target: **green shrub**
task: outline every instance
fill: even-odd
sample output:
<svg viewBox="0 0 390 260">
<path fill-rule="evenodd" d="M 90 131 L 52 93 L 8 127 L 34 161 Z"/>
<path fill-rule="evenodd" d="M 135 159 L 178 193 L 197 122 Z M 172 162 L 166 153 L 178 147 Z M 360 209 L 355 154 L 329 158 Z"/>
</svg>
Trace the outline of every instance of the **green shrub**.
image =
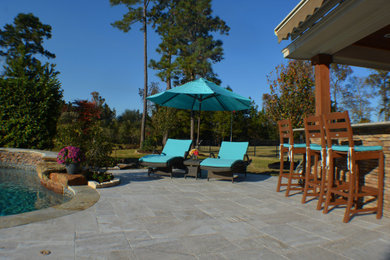
<svg viewBox="0 0 390 260">
<path fill-rule="evenodd" d="M 100 183 L 112 180 L 114 177 L 111 173 L 99 172 L 88 172 L 86 177 L 87 177 L 88 180 L 91 180 L 96 181 Z"/>
<path fill-rule="evenodd" d="M 155 148 L 156 147 L 155 142 L 152 138 L 147 138 L 143 143 L 141 149 L 143 151 L 153 151 Z"/>
<path fill-rule="evenodd" d="M 23 148 L 28 148 L 43 149 L 53 147 L 53 139 L 56 133 L 56 125 L 60 112 L 60 108 L 62 101 L 62 93 L 59 82 L 56 78 L 57 72 L 50 70 L 46 64 L 44 69 L 38 71 L 33 79 L 23 76 L 16 78 L 0 78 L 0 146 Z"/>
<path fill-rule="evenodd" d="M 112 152 L 112 148 L 113 146 L 111 142 L 109 142 L 109 138 L 105 135 L 104 129 L 97 124 L 91 127 L 89 134 L 86 138 L 86 142 L 84 142 L 84 147 L 87 165 L 95 169 L 112 165 L 112 160 L 113 160 L 110 156 Z"/>
</svg>

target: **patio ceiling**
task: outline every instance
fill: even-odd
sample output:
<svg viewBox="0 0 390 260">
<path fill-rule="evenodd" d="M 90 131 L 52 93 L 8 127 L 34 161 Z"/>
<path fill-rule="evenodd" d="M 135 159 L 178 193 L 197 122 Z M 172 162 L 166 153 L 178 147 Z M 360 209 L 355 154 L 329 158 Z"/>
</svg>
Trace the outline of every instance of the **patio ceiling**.
<svg viewBox="0 0 390 260">
<path fill-rule="evenodd" d="M 390 70 L 390 0 L 324 0 L 320 1 L 314 0 L 302 0 L 292 12 L 274 29 L 279 41 L 289 39 L 294 40 L 282 51 L 285 58 L 308 60 L 319 54 L 326 54 L 332 56 L 333 63 L 345 64 L 364 67 Z"/>
</svg>

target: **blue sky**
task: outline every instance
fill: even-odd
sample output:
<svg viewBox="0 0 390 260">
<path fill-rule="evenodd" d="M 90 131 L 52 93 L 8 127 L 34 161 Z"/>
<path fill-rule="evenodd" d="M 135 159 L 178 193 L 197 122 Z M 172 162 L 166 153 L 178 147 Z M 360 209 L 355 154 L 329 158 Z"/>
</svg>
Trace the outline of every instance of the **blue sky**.
<svg viewBox="0 0 390 260">
<path fill-rule="evenodd" d="M 1 29 L 7 23 L 12 23 L 15 16 L 19 13 L 31 13 L 40 18 L 41 22 L 52 26 L 52 38 L 44 43 L 49 52 L 56 53 L 56 58 L 49 61 L 56 64 L 66 101 L 73 101 L 77 99 L 90 99 L 90 93 L 97 90 L 110 107 L 116 109 L 118 116 L 126 109 L 142 109 L 142 102 L 138 94 L 138 89 L 143 87 L 143 36 L 137 25 L 130 32 L 124 33 L 109 24 L 120 19 L 127 9 L 121 6 L 111 7 L 108 0 L 1 0 L 0 11 L 0 23 Z M 279 0 L 269 1 L 247 0 L 238 2 L 234 0 L 214 0 L 211 5 L 215 15 L 220 16 L 231 28 L 229 36 L 218 36 L 224 43 L 225 60 L 214 65 L 214 70 L 222 81 L 222 87 L 230 86 L 234 92 L 246 97 L 251 97 L 260 107 L 263 94 L 269 92 L 266 76 L 278 65 L 285 62 L 281 51 L 289 42 L 284 41 L 279 45 L 273 30 L 286 15 L 292 10 L 299 0 Z M 149 39 L 149 58 L 158 58 L 155 52 L 159 39 L 150 28 Z M 156 71 L 149 69 L 149 82 L 159 82 L 161 87 L 166 87 L 155 75 Z M 358 68 L 354 68 L 355 74 L 366 75 L 368 70 Z"/>
</svg>

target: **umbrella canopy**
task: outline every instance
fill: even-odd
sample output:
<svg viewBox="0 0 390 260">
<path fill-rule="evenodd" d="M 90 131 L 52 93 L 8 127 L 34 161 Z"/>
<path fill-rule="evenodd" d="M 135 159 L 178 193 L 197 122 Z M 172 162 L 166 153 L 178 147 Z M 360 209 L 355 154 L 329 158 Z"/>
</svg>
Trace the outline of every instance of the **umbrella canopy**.
<svg viewBox="0 0 390 260">
<path fill-rule="evenodd" d="M 232 111 L 245 110 L 250 108 L 250 99 L 240 96 L 209 81 L 202 78 L 189 82 L 181 86 L 147 97 L 147 99 L 159 105 L 169 107 L 181 109 L 188 109 L 194 111 Z M 197 144 L 199 144 L 200 116 L 198 118 L 198 127 Z"/>
<path fill-rule="evenodd" d="M 181 86 L 147 97 L 148 100 L 160 105 L 174 108 L 185 109 L 200 111 L 235 111 L 249 109 L 250 107 L 250 99 L 243 97 L 202 78 L 195 80 L 187 83 Z"/>
</svg>

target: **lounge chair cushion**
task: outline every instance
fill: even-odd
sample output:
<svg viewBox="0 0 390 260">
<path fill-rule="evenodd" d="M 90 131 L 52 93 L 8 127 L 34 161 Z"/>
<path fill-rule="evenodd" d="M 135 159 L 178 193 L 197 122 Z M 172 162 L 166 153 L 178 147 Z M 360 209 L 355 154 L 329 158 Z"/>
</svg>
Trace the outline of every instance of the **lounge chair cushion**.
<svg viewBox="0 0 390 260">
<path fill-rule="evenodd" d="M 188 151 L 191 145 L 192 141 L 190 140 L 184 140 L 172 139 L 168 139 L 166 143 L 162 152 L 162 154 L 168 155 L 171 156 L 177 156 L 184 157 L 186 152 Z"/>
<path fill-rule="evenodd" d="M 139 159 L 140 162 L 153 163 L 166 163 L 170 161 L 171 159 L 179 157 L 177 156 L 161 155 L 155 154 L 151 154 L 153 155 L 147 155 Z"/>
<path fill-rule="evenodd" d="M 202 161 L 200 165 L 202 166 L 211 167 L 221 167 L 228 168 L 232 167 L 232 165 L 236 162 L 241 160 L 232 159 L 228 159 L 210 158 L 206 158 L 206 159 Z"/>
<path fill-rule="evenodd" d="M 218 156 L 219 159 L 242 160 L 247 151 L 249 143 L 247 142 L 222 142 L 220 150 Z"/>
<path fill-rule="evenodd" d="M 202 161 L 200 165 L 203 166 L 207 167 L 230 168 L 236 163 L 238 162 L 242 162 L 247 151 L 247 150 L 249 143 L 247 142 L 222 142 L 220 150 L 218 156 L 218 158 L 208 158 Z"/>
<path fill-rule="evenodd" d="M 174 158 L 184 158 L 185 154 L 189 149 L 191 145 L 192 141 L 190 140 L 168 139 L 161 154 L 155 154 L 147 155 L 139 159 L 139 162 L 144 163 L 160 164 L 167 163 Z"/>
</svg>

